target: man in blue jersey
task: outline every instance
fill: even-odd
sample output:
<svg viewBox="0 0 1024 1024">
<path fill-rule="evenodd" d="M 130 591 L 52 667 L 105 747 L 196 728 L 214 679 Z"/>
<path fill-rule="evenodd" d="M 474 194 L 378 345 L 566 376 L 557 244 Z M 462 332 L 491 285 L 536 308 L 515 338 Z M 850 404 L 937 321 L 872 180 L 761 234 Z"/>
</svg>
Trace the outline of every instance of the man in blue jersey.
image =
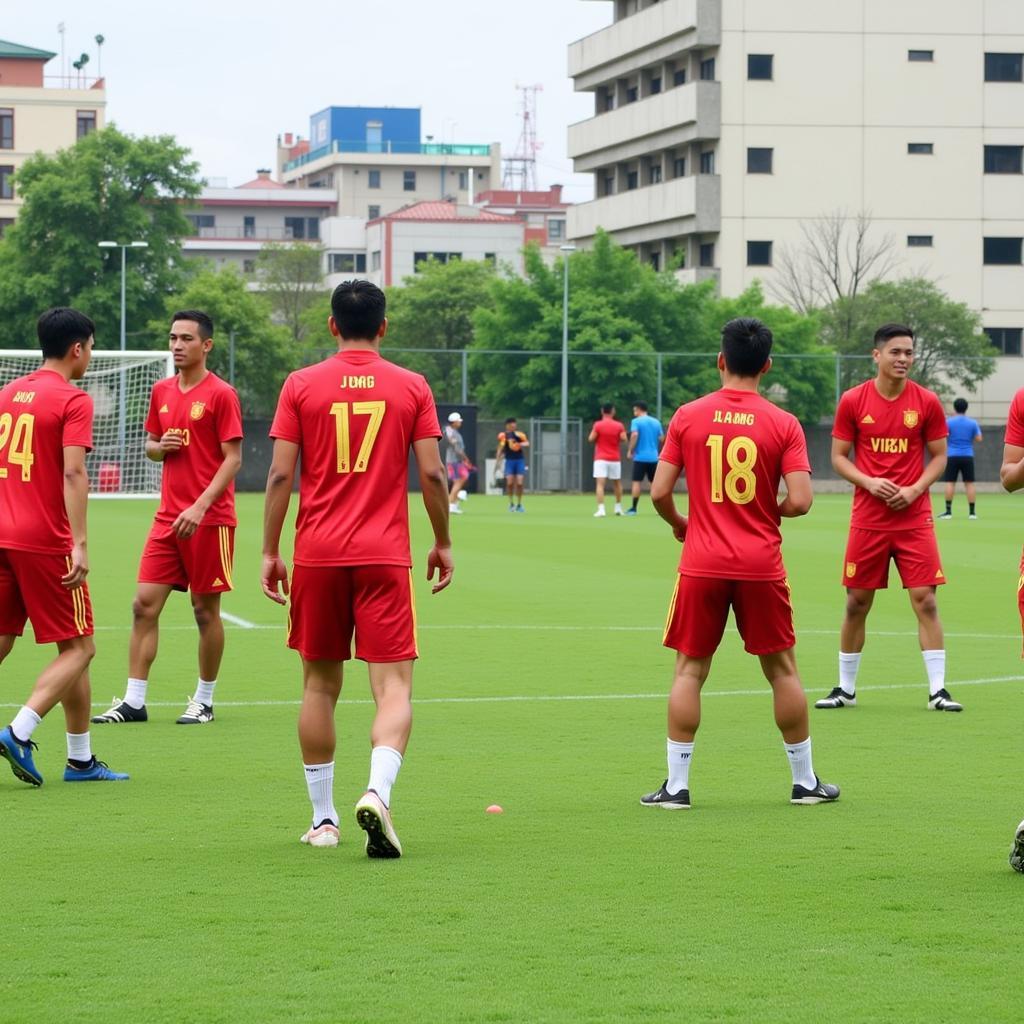
<svg viewBox="0 0 1024 1024">
<path fill-rule="evenodd" d="M 961 397 L 954 401 L 955 416 L 946 418 L 949 430 L 948 445 L 948 459 L 944 477 L 945 483 L 945 511 L 938 519 L 951 519 L 955 486 L 958 476 L 962 476 L 969 506 L 969 519 L 973 520 L 977 518 L 975 510 L 976 502 L 974 455 L 974 444 L 982 440 L 982 432 L 977 421 L 965 415 L 968 408 L 968 402 Z"/>
<path fill-rule="evenodd" d="M 641 490 L 641 484 L 645 476 L 649 483 L 653 481 L 658 462 L 660 446 L 664 440 L 664 432 L 658 420 L 648 414 L 647 403 L 638 401 L 633 404 L 633 418 L 631 422 L 627 457 L 633 461 L 632 490 L 632 508 L 626 512 L 626 516 L 636 516 Z"/>
</svg>

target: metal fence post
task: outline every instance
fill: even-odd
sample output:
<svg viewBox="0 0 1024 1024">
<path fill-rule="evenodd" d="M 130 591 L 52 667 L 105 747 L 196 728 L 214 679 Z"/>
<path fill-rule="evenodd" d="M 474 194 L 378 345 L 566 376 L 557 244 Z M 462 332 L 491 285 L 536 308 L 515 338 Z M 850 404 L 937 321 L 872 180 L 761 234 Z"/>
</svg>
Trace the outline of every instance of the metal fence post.
<svg viewBox="0 0 1024 1024">
<path fill-rule="evenodd" d="M 468 351 L 464 348 L 461 352 L 461 404 L 465 405 L 468 404 Z"/>
<path fill-rule="evenodd" d="M 838 405 L 841 395 L 841 362 L 842 356 L 837 352 L 835 355 L 835 397 L 836 405 Z"/>
<path fill-rule="evenodd" d="M 660 424 L 662 420 L 663 390 L 663 358 L 660 352 L 656 356 L 657 392 L 656 402 L 657 418 Z"/>
</svg>

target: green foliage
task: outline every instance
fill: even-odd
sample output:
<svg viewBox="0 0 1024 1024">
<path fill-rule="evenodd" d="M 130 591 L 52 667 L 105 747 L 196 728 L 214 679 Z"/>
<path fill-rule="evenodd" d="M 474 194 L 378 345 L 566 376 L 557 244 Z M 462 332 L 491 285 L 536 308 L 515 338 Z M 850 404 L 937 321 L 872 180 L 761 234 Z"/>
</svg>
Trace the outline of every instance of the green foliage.
<svg viewBox="0 0 1024 1024">
<path fill-rule="evenodd" d="M 260 290 L 268 299 L 275 321 L 286 326 L 295 342 L 302 342 L 310 332 L 310 321 L 306 313 L 321 301 L 323 296 L 322 247 L 315 245 L 300 243 L 283 244 L 266 243 L 256 257 L 256 271 Z"/>
<path fill-rule="evenodd" d="M 179 241 L 191 229 L 181 210 L 181 201 L 199 195 L 198 165 L 189 159 L 189 151 L 169 136 L 135 138 L 110 127 L 90 134 L 54 156 L 38 154 L 28 159 L 16 174 L 16 189 L 24 203 L 17 220 L 0 241 L 0 347 L 35 345 L 35 321 L 41 311 L 55 305 L 73 305 L 96 320 L 98 348 L 119 347 L 121 250 L 98 248 L 98 241 L 147 241 L 148 249 L 134 249 L 127 253 L 126 322 L 129 333 L 137 332 L 156 306 L 181 285 L 184 266 Z M 130 339 L 128 347 L 148 347 Z"/>
<path fill-rule="evenodd" d="M 235 337 L 235 383 L 245 415 L 268 415 L 273 412 L 280 389 L 287 374 L 300 365 L 298 349 L 286 327 L 272 322 L 270 303 L 262 294 L 250 290 L 241 274 L 233 267 L 216 270 L 203 263 L 180 292 L 166 299 L 163 317 L 149 321 L 148 330 L 152 339 L 166 339 L 172 312 L 185 308 L 200 309 L 208 313 L 214 321 L 214 345 L 208 361 L 209 368 L 228 381 L 230 368 L 230 337 L 233 330 Z"/>
</svg>

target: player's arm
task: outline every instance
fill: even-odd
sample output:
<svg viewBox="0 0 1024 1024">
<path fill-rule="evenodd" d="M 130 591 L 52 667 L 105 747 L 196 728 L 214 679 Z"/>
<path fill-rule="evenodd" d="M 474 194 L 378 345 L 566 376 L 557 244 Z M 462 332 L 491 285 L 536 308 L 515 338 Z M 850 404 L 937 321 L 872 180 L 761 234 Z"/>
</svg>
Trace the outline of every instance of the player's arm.
<svg viewBox="0 0 1024 1024">
<path fill-rule="evenodd" d="M 977 444 L 983 440 L 983 435 L 979 425 L 976 433 L 972 439 L 972 444 Z"/>
<path fill-rule="evenodd" d="M 894 498 L 899 490 L 896 484 L 885 478 L 870 477 L 860 471 L 849 456 L 853 446 L 853 441 L 832 437 L 831 460 L 833 468 L 839 476 L 858 487 L 866 490 L 874 496 L 884 501 Z"/>
<path fill-rule="evenodd" d="M 673 493 L 675 485 L 683 468 L 663 460 L 659 460 L 654 479 L 651 484 L 650 495 L 652 503 L 659 516 L 671 527 L 674 535 L 680 542 L 684 541 L 688 523 L 687 517 L 681 514 L 676 507 Z"/>
<path fill-rule="evenodd" d="M 431 589 L 435 594 L 448 586 L 452 579 L 454 568 L 451 552 L 451 541 L 449 529 L 449 500 L 447 479 L 436 438 L 428 437 L 413 441 L 413 451 L 417 464 L 423 502 L 434 534 L 434 544 L 427 556 L 427 579 L 432 580 L 437 572 L 437 581 Z"/>
<path fill-rule="evenodd" d="M 588 436 L 588 443 L 594 443 L 597 438 L 597 433 L 596 429 L 592 429 Z"/>
<path fill-rule="evenodd" d="M 1000 480 L 1003 487 L 1006 491 L 1012 493 L 1024 487 L 1024 447 L 1005 443 L 1002 464 L 1000 470 Z"/>
<path fill-rule="evenodd" d="M 201 524 L 204 516 L 214 502 L 222 496 L 241 468 L 241 438 L 221 442 L 222 462 L 208 486 L 194 503 L 180 513 L 171 527 L 179 537 L 190 537 Z"/>
<path fill-rule="evenodd" d="M 520 443 L 521 447 L 529 447 L 530 443 L 526 434 L 521 432 L 520 437 Z"/>
<path fill-rule="evenodd" d="M 945 437 L 927 442 L 927 447 L 930 457 L 929 462 L 916 482 L 912 485 L 898 488 L 896 495 L 886 500 L 888 507 L 897 510 L 901 510 L 909 507 L 923 494 L 927 492 L 930 487 L 944 472 L 947 462 L 947 442 Z"/>
<path fill-rule="evenodd" d="M 148 433 L 145 445 L 145 454 L 151 461 L 162 462 L 168 454 L 178 451 L 182 447 L 183 439 L 182 434 L 169 432 L 162 435 Z"/>
<path fill-rule="evenodd" d="M 289 589 L 287 569 L 279 553 L 280 538 L 291 497 L 300 445 L 275 437 L 271 465 L 268 475 L 265 496 L 264 529 L 262 556 L 261 582 L 262 590 L 267 597 L 279 604 L 285 605 Z"/>
<path fill-rule="evenodd" d="M 808 513 L 813 502 L 813 493 L 810 474 L 805 471 L 785 473 L 783 477 L 786 486 L 787 494 L 779 503 L 778 509 L 780 517 L 791 518 L 802 516 Z"/>
<path fill-rule="evenodd" d="M 62 577 L 62 584 L 69 589 L 76 589 L 82 586 L 88 572 L 87 545 L 87 510 L 89 481 L 85 464 L 86 448 L 81 446 L 65 446 L 63 450 L 64 476 L 64 501 L 72 537 L 71 565 L 67 574 Z"/>
<path fill-rule="evenodd" d="M 632 460 L 638 439 L 639 434 L 637 430 L 632 430 L 629 435 L 629 441 L 627 453 L 627 459 Z"/>
</svg>

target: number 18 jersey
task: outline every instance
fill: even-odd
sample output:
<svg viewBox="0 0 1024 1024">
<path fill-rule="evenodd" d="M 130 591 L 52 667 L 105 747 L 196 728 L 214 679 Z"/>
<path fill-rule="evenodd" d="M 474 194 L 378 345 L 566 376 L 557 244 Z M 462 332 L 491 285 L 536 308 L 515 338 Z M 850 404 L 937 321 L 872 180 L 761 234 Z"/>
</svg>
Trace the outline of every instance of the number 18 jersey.
<svg viewBox="0 0 1024 1024">
<path fill-rule="evenodd" d="M 778 497 L 780 478 L 790 472 L 810 472 L 805 437 L 797 419 L 754 392 L 725 388 L 678 408 L 670 423 L 659 459 L 685 469 L 689 498 L 689 524 L 678 571 L 684 575 L 739 580 L 776 580 L 785 578 L 779 526 Z"/>
<path fill-rule="evenodd" d="M 416 440 L 441 437 L 435 402 L 426 380 L 368 350 L 349 350 L 291 374 L 284 383 L 269 436 L 294 443 L 300 447 L 300 500 L 296 528 L 294 563 L 307 566 L 412 565 L 409 540 L 407 484 L 410 445 Z"/>
</svg>

